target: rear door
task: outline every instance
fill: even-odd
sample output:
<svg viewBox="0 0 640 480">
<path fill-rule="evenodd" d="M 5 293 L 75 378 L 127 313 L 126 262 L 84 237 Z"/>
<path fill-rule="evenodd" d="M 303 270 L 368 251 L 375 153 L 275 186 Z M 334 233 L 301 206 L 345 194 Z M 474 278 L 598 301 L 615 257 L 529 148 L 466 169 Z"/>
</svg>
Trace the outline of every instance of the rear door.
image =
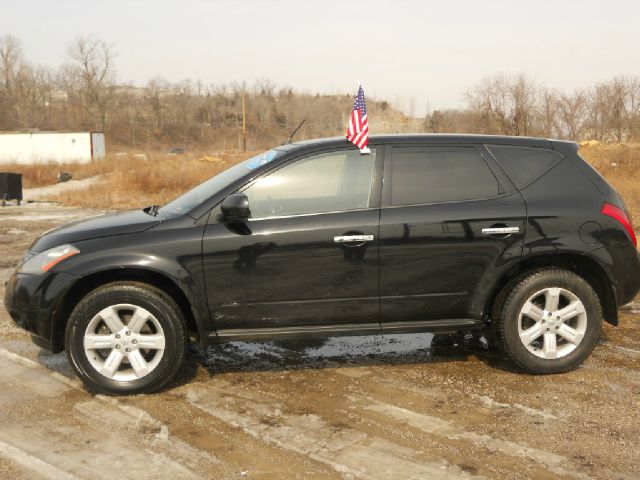
<svg viewBox="0 0 640 480">
<path fill-rule="evenodd" d="M 521 255 L 526 213 L 524 201 L 484 147 L 471 145 L 425 145 L 408 147 L 394 146 L 386 159 L 380 229 L 380 269 L 381 321 L 384 328 L 399 326 L 398 322 L 433 322 L 457 319 L 480 319 L 486 296 L 494 285 L 493 276 L 504 260 Z"/>
</svg>

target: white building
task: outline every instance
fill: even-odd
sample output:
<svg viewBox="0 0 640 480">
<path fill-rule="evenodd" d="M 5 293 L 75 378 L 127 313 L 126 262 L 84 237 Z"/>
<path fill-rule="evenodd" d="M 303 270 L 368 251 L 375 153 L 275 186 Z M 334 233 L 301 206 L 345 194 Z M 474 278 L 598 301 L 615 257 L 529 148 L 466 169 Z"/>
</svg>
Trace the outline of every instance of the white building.
<svg viewBox="0 0 640 480">
<path fill-rule="evenodd" d="M 12 132 L 0 133 L 0 165 L 5 164 L 70 163 L 88 163 L 93 160 L 105 158 L 105 142 L 104 133 L 98 132 L 36 132 L 30 133 Z"/>
</svg>

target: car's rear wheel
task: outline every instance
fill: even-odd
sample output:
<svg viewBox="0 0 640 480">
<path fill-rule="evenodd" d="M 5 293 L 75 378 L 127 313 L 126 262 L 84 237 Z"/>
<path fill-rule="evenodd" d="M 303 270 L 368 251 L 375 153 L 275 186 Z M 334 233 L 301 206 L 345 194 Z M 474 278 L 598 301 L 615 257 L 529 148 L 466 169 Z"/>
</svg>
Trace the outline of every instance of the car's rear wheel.
<svg viewBox="0 0 640 480">
<path fill-rule="evenodd" d="M 578 366 L 589 356 L 596 344 L 600 334 L 602 325 L 602 317 L 600 301 L 594 290 L 584 279 L 572 272 L 560 269 L 544 269 L 524 276 L 510 288 L 499 310 L 494 312 L 497 333 L 503 351 L 518 365 L 527 372 L 538 374 L 549 374 L 566 372 Z"/>
<path fill-rule="evenodd" d="M 70 315 L 66 330 L 66 349 L 69 360 L 77 373 L 89 389 L 99 393 L 116 394 L 147 393 L 159 389 L 172 379 L 183 363 L 187 339 L 183 315 L 173 299 L 157 288 L 137 282 L 116 282 L 97 288 L 82 299 Z"/>
</svg>

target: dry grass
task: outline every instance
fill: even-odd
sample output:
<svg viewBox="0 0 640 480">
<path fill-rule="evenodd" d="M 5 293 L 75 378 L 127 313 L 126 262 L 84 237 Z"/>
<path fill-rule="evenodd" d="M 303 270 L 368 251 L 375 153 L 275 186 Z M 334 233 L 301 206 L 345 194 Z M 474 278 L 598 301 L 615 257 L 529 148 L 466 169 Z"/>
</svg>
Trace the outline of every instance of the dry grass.
<svg viewBox="0 0 640 480">
<path fill-rule="evenodd" d="M 226 154 L 210 155 L 182 155 L 150 154 L 145 157 L 141 155 L 123 156 L 109 156 L 103 160 L 84 165 L 80 164 L 47 164 L 27 166 L 20 165 L 2 166 L 2 170 L 22 173 L 24 189 L 56 184 L 58 172 L 63 171 L 71 173 L 75 180 L 102 175 L 104 180 L 84 190 L 73 190 L 61 194 L 51 199 L 62 204 L 104 209 L 119 209 L 139 208 L 153 204 L 164 204 L 202 182 L 251 155 Z M 204 157 L 208 160 L 199 160 Z"/>
<path fill-rule="evenodd" d="M 622 196 L 631 214 L 633 223 L 636 231 L 640 228 L 640 144 L 602 144 L 595 146 L 582 147 L 579 154 L 592 164 Z"/>
<path fill-rule="evenodd" d="M 224 154 L 208 155 L 208 161 L 197 160 L 204 155 L 185 155 L 171 156 L 164 154 L 149 154 L 147 159 L 136 156 L 110 156 L 105 160 L 86 165 L 73 165 L 2 166 L 3 171 L 22 172 L 25 189 L 56 183 L 58 172 L 62 170 L 72 173 L 75 180 L 103 174 L 105 181 L 82 191 L 70 191 L 53 199 L 64 204 L 106 209 L 117 209 L 138 208 L 152 204 L 163 204 L 212 176 L 251 155 Z M 635 226 L 640 228 L 640 144 L 599 144 L 601 145 L 581 147 L 580 153 L 587 160 L 620 192 L 631 212 Z"/>
<path fill-rule="evenodd" d="M 73 179 L 81 179 L 97 175 L 105 174 L 117 166 L 109 162 L 94 162 L 86 165 L 78 164 L 71 164 L 61 165 L 53 163 L 49 164 L 29 165 L 1 165 L 0 169 L 4 172 L 22 173 L 23 177 L 23 188 L 29 188 L 40 187 L 57 183 L 57 177 L 59 172 L 73 172 Z"/>
</svg>

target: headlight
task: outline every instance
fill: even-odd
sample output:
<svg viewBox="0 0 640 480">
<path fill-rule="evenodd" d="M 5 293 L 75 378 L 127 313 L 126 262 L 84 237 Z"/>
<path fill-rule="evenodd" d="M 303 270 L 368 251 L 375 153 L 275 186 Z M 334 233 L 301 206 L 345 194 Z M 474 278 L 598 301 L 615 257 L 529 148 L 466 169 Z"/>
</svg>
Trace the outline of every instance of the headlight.
<svg viewBox="0 0 640 480">
<path fill-rule="evenodd" d="M 27 259 L 18 269 L 18 273 L 33 274 L 41 274 L 48 271 L 56 265 L 67 258 L 80 253 L 79 249 L 69 244 L 58 246 L 35 255 Z"/>
</svg>

